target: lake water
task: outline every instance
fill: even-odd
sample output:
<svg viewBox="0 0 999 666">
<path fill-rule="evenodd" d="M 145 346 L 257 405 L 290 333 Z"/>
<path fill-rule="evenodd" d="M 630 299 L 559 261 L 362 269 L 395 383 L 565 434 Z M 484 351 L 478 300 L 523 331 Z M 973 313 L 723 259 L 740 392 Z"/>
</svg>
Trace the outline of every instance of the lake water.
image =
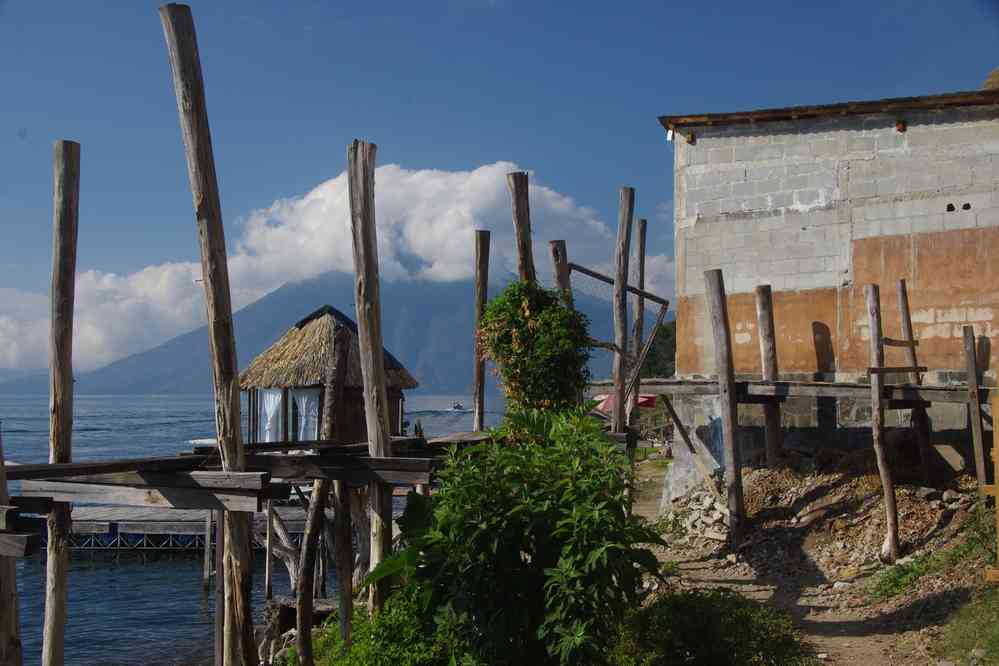
<svg viewBox="0 0 999 666">
<path fill-rule="evenodd" d="M 73 666 L 202 664 L 210 660 L 215 595 L 202 591 L 200 554 L 121 554 L 78 551 L 73 555 L 70 566 L 66 639 L 66 663 Z M 213 404 L 210 395 L 189 396 L 76 396 L 74 406 L 73 458 L 78 461 L 174 454 L 191 448 L 188 440 L 215 436 Z M 0 410 L 5 458 L 22 463 L 47 462 L 48 453 L 48 396 L 0 396 Z M 18 561 L 17 568 L 22 635 L 26 665 L 40 664 L 41 630 L 44 611 L 45 562 L 42 556 Z M 407 396 L 407 419 L 413 423 L 419 419 L 427 436 L 472 430 L 471 413 L 450 410 L 455 400 L 471 405 L 468 396 Z M 254 608 L 259 612 L 263 607 L 263 557 L 258 553 L 254 583 Z M 283 565 L 275 561 L 274 593 L 288 594 L 288 580 Z M 497 423 L 502 404 L 487 401 L 486 425 Z M 10 489 L 16 495 L 17 483 Z"/>
</svg>

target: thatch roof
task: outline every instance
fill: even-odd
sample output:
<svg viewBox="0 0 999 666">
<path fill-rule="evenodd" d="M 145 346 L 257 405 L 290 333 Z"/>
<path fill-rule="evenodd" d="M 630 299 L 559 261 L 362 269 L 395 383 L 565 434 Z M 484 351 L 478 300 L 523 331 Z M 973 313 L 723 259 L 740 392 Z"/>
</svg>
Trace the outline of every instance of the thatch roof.
<svg viewBox="0 0 999 666">
<path fill-rule="evenodd" d="M 995 90 L 999 89 L 999 68 L 996 68 L 991 71 L 986 79 L 983 83 L 982 88 L 984 90 Z"/>
<path fill-rule="evenodd" d="M 359 359 L 359 349 L 357 324 L 333 306 L 325 305 L 298 322 L 277 341 L 253 360 L 240 376 L 240 389 L 259 388 L 289 388 L 321 385 L 325 383 L 335 358 L 333 351 L 334 331 L 344 327 L 349 331 L 350 349 L 348 353 L 348 368 L 346 376 L 346 387 L 363 387 Z M 408 389 L 416 388 L 419 384 L 393 355 L 384 350 L 387 388 Z"/>
</svg>

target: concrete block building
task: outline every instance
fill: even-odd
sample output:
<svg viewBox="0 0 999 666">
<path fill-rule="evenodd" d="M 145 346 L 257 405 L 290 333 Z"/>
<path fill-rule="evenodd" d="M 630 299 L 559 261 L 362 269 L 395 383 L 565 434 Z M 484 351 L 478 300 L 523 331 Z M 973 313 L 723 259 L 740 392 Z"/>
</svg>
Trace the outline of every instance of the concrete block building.
<svg viewBox="0 0 999 666">
<path fill-rule="evenodd" d="M 713 341 L 704 301 L 704 270 L 720 267 L 725 275 L 736 372 L 759 377 L 760 362 L 753 288 L 766 283 L 773 287 L 778 353 L 782 378 L 851 381 L 865 376 L 869 361 L 864 285 L 881 284 L 884 334 L 901 337 L 894 289 L 898 279 L 906 279 L 920 364 L 941 371 L 926 377 L 931 384 L 964 377 L 962 326 L 972 324 L 978 339 L 981 368 L 990 379 L 999 356 L 999 237 L 999 90 L 988 87 L 983 91 L 741 112 L 661 117 L 660 121 L 674 142 L 674 219 L 677 317 L 677 376 L 689 377 L 713 373 Z M 792 430 L 787 441 L 794 446 L 796 428 L 802 442 L 830 429 L 869 425 L 869 405 L 828 404 L 812 400 L 784 406 L 784 424 Z M 930 412 L 935 432 L 965 429 L 964 411 L 940 406 Z M 696 425 L 711 426 L 711 400 L 686 399 L 682 413 Z M 758 407 L 740 406 L 741 421 L 753 424 Z"/>
</svg>

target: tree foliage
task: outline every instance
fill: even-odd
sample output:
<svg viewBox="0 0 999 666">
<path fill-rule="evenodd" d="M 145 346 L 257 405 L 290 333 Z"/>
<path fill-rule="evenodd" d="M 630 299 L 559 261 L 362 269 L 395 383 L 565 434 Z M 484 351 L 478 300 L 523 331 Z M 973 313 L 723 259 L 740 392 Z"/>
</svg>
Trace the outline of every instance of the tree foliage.
<svg viewBox="0 0 999 666">
<path fill-rule="evenodd" d="M 643 377 L 669 377 L 675 375 L 676 339 L 676 320 L 662 324 L 640 374 Z"/>
<path fill-rule="evenodd" d="M 559 409 L 575 405 L 589 378 L 587 365 L 590 355 L 587 317 L 568 306 L 559 292 L 547 290 L 532 282 L 514 282 L 488 304 L 479 327 L 479 334 L 486 356 L 495 362 L 507 398 L 508 406 L 513 409 L 530 408 Z"/>
</svg>

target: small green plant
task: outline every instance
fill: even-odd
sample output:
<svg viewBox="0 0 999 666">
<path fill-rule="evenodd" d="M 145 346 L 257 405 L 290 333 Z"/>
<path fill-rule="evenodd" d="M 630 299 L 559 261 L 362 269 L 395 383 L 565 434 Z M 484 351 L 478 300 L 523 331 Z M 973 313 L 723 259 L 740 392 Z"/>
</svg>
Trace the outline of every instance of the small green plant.
<svg viewBox="0 0 999 666">
<path fill-rule="evenodd" d="M 986 664 L 999 664 L 999 590 L 992 588 L 980 593 L 950 616 L 944 626 L 942 639 L 935 645 L 937 656 L 950 658 L 955 663 L 965 663 L 962 659 L 966 658 L 973 649 L 983 650 L 985 654 L 982 660 L 973 663 Z"/>
<path fill-rule="evenodd" d="M 514 282 L 488 304 L 479 327 L 479 334 L 486 356 L 495 362 L 510 408 L 559 409 L 576 405 L 588 381 L 587 365 L 590 355 L 587 317 L 568 306 L 560 292 L 547 290 L 532 282 Z"/>
<path fill-rule="evenodd" d="M 600 664 L 604 650 L 628 608 L 638 604 L 637 589 L 643 573 L 662 579 L 659 563 L 646 545 L 665 545 L 654 531 L 629 514 L 626 492 L 627 459 L 606 437 L 597 421 L 580 409 L 561 413 L 539 412 L 497 435 L 500 440 L 516 431 L 526 438 L 452 452 L 439 475 L 439 489 L 430 499 L 411 494 L 400 523 L 404 548 L 372 574 L 372 580 L 387 575 L 400 575 L 423 590 L 424 616 L 433 616 L 438 628 L 442 616 L 468 641 L 472 655 L 488 664 Z"/>
<path fill-rule="evenodd" d="M 797 636 L 790 618 L 779 611 L 725 590 L 676 592 L 660 595 L 650 603 L 630 613 L 608 655 L 608 662 L 615 666 L 658 666 L 662 664 L 728 664 L 744 666 L 805 666 L 819 663 Z"/>
</svg>

